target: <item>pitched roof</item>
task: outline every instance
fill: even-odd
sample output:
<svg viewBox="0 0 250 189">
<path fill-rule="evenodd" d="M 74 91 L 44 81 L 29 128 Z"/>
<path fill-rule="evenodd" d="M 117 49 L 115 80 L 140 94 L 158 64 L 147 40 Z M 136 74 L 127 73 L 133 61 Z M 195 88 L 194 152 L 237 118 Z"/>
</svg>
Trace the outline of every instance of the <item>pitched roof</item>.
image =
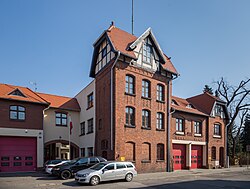
<svg viewBox="0 0 250 189">
<path fill-rule="evenodd" d="M 218 97 L 212 95 L 206 92 L 205 93 L 192 97 L 188 98 L 187 101 L 188 101 L 195 105 L 197 109 L 198 109 L 203 112 L 209 115 L 211 114 L 214 104 L 216 101 L 224 104 L 226 103 L 223 101 Z"/>
<path fill-rule="evenodd" d="M 101 35 L 94 44 L 94 47 L 96 47 L 99 41 L 105 37 L 109 38 L 108 39 L 111 43 L 112 48 L 117 52 L 120 51 L 122 55 L 128 56 L 134 59 L 138 59 L 137 58 L 134 52 L 129 48 L 131 44 L 132 44 L 139 38 L 127 32 L 112 25 L 106 30 Z M 166 56 L 162 58 L 167 60 L 166 62 L 162 64 L 162 67 L 168 71 L 169 71 L 174 74 L 179 75 L 177 71 L 172 63 L 168 57 L 163 53 Z M 98 52 L 95 52 L 97 50 L 94 50 L 91 68 L 90 75 L 92 77 L 94 76 L 95 64 L 95 54 Z"/>
<path fill-rule="evenodd" d="M 36 93 L 47 101 L 50 102 L 50 107 L 54 108 L 58 108 L 68 110 L 76 111 L 80 111 L 80 107 L 76 98 L 73 98 L 62 96 L 48 94 L 40 93 Z"/>
<path fill-rule="evenodd" d="M 196 109 L 194 105 L 189 102 L 185 99 L 174 96 L 172 96 L 172 100 L 173 100 L 178 104 L 175 104 L 171 103 L 171 107 L 176 110 L 188 113 L 196 114 L 204 116 L 208 116 L 208 115 Z"/>
<path fill-rule="evenodd" d="M 8 84 L 4 84 L 0 83 L 0 97 L 1 99 L 14 100 L 27 102 L 43 104 L 49 105 L 49 102 L 44 99 L 40 96 L 38 95 L 30 89 L 26 87 L 10 85 Z M 18 90 L 22 95 L 16 95 L 14 94 L 18 94 L 14 92 Z"/>
</svg>

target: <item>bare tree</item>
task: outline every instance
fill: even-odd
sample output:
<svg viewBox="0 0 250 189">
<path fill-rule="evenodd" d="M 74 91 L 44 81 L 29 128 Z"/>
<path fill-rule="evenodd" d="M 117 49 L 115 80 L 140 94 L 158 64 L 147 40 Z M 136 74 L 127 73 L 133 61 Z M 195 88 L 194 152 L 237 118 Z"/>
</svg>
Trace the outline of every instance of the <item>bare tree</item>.
<svg viewBox="0 0 250 189">
<path fill-rule="evenodd" d="M 232 142 L 231 150 L 231 157 L 234 158 L 236 153 L 236 147 L 239 141 L 240 135 L 243 128 L 243 125 L 244 119 L 250 109 L 250 87 L 248 86 L 250 83 L 250 79 L 242 80 L 239 84 L 239 85 L 235 87 L 231 85 L 222 77 L 219 81 L 216 82 L 217 86 L 218 86 L 217 91 L 220 96 L 226 103 L 229 113 L 230 119 L 228 125 L 228 137 L 231 142 Z M 239 123 L 235 123 L 237 119 L 240 119 Z"/>
</svg>

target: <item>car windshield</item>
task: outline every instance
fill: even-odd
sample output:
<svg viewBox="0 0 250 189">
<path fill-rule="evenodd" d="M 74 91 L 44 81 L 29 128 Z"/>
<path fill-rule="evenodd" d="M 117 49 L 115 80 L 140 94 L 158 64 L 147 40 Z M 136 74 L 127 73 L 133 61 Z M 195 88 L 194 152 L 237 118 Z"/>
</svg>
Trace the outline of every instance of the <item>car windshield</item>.
<svg viewBox="0 0 250 189">
<path fill-rule="evenodd" d="M 91 167 L 90 168 L 90 169 L 97 170 L 98 170 L 102 169 L 105 165 L 108 165 L 105 163 L 99 163 Z"/>
<path fill-rule="evenodd" d="M 65 163 L 71 164 L 75 164 L 79 159 L 78 157 L 77 159 L 69 160 L 71 161 Z"/>
</svg>

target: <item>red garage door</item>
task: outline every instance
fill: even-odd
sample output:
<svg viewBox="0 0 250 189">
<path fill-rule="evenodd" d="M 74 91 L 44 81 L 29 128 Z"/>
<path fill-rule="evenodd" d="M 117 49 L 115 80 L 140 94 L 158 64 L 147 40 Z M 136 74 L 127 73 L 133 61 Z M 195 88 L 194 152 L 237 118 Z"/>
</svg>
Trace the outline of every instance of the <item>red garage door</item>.
<svg viewBox="0 0 250 189">
<path fill-rule="evenodd" d="M 35 171 L 37 166 L 36 165 L 36 157 L 37 145 L 36 138 L 26 137 L 2 137 L 1 135 L 0 140 L 0 171 L 3 172 L 8 172 L 29 171 Z"/>
<path fill-rule="evenodd" d="M 186 149 L 185 145 L 177 144 L 173 144 L 173 156 L 174 170 L 186 169 L 184 168 L 186 168 L 185 164 L 186 166 Z"/>
<path fill-rule="evenodd" d="M 191 153 L 191 168 L 194 169 L 198 168 L 202 168 L 202 146 L 200 145 L 192 145 L 191 150 L 192 148 Z"/>
</svg>

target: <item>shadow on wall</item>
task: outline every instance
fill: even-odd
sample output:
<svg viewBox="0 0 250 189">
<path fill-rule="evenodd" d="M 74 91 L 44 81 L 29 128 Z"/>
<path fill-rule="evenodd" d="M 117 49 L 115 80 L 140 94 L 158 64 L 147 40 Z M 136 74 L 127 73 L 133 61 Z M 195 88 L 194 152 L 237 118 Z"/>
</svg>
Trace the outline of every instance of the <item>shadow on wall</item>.
<svg viewBox="0 0 250 189">
<path fill-rule="evenodd" d="M 212 188 L 215 189 L 228 188 L 232 188 L 249 189 L 250 183 L 250 181 L 239 181 L 221 180 L 197 180 L 195 181 L 189 181 L 185 182 L 173 183 L 158 185 L 151 186 L 145 187 L 138 187 L 141 189 L 150 189 L 155 188 L 159 189 L 163 188 L 172 189 L 184 189 L 188 188 L 193 189 L 208 189 Z"/>
</svg>

